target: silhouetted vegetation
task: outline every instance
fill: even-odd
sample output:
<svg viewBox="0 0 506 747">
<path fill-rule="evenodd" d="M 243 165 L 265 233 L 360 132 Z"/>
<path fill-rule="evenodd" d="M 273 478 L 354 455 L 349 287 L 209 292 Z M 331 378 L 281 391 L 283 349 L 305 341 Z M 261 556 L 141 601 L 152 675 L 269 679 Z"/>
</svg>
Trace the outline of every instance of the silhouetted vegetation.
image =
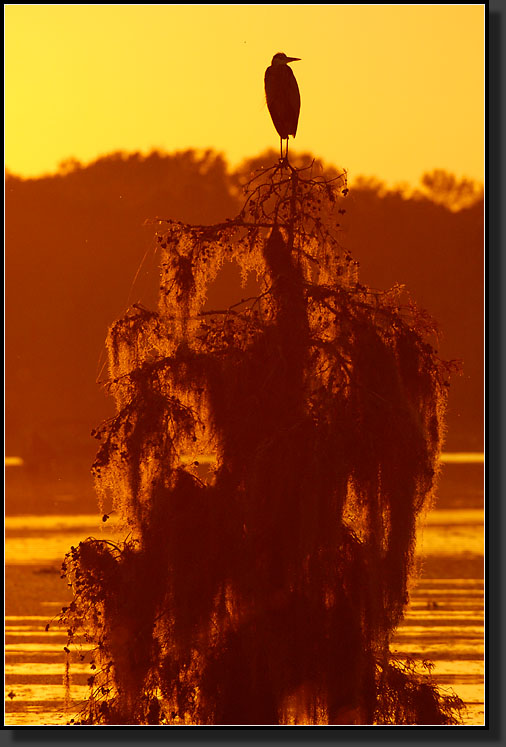
<svg viewBox="0 0 506 747">
<path fill-rule="evenodd" d="M 483 200 L 483 188 L 478 186 L 473 180 L 466 178 L 459 180 L 453 175 L 448 173 L 441 169 L 437 169 L 432 172 L 424 174 L 421 181 L 424 189 L 432 201 L 445 206 L 452 210 L 461 210 L 470 207 Z"/>
<path fill-rule="evenodd" d="M 69 161 L 58 175 L 26 180 L 9 175 L 6 182 L 6 336 L 7 358 L 6 397 L 6 447 L 9 454 L 22 456 L 30 470 L 29 480 L 7 498 L 15 497 L 17 507 L 32 495 L 32 511 L 53 506 L 49 497 L 42 500 L 41 480 L 53 481 L 47 496 L 58 493 L 61 481 L 87 480 L 88 466 L 93 457 L 93 443 L 88 435 L 93 425 L 112 414 L 111 406 L 95 382 L 103 377 L 104 353 L 103 342 L 109 323 L 135 301 L 151 307 L 156 303 L 158 258 L 147 217 L 169 215 L 188 223 L 214 223 L 240 211 L 240 174 L 271 164 L 278 154 L 271 152 L 250 160 L 235 174 L 218 154 L 188 152 L 171 154 L 112 154 L 86 166 Z M 401 282 L 440 323 L 437 347 L 444 358 L 464 360 L 464 375 L 453 379 L 448 412 L 448 448 L 456 450 L 482 449 L 483 391 L 483 201 L 455 213 L 428 198 L 436 192 L 414 195 L 388 189 L 377 180 L 357 181 L 347 200 L 347 214 L 339 216 L 343 242 L 360 262 L 362 281 L 382 290 Z M 226 262 L 208 291 L 208 308 L 225 307 L 238 297 L 240 279 L 236 265 Z M 312 155 L 291 156 L 299 169 L 312 162 Z M 245 295 L 258 292 L 251 276 Z M 338 172 L 326 164 L 324 170 L 329 179 Z M 30 488 L 36 474 L 39 486 Z"/>
<path fill-rule="evenodd" d="M 110 327 L 107 343 L 109 360 L 108 391 L 114 396 L 117 412 L 94 433 L 102 443 L 93 467 L 102 509 L 110 505 L 124 517 L 129 534 L 119 545 L 91 538 L 72 549 L 63 567 L 76 596 L 62 617 L 71 641 L 82 631 L 94 647 L 89 699 L 77 722 L 84 724 L 248 725 L 305 724 L 455 724 L 461 701 L 441 695 L 429 678 L 390 658 L 389 641 L 408 600 L 407 582 L 413 559 L 416 516 L 431 497 L 436 477 L 449 372 L 429 342 L 432 324 L 399 287 L 379 292 L 359 282 L 356 262 L 338 240 L 347 189 L 344 174 L 328 180 L 308 169 L 276 165 L 253 177 L 246 186 L 246 202 L 236 218 L 207 225 L 160 219 L 156 235 L 162 277 L 157 311 L 136 305 Z M 225 308 L 206 307 L 206 293 L 226 261 L 238 264 L 244 283 L 253 272 L 259 291 Z M 203 474 L 198 463 L 201 455 L 214 455 L 214 466 Z"/>
</svg>

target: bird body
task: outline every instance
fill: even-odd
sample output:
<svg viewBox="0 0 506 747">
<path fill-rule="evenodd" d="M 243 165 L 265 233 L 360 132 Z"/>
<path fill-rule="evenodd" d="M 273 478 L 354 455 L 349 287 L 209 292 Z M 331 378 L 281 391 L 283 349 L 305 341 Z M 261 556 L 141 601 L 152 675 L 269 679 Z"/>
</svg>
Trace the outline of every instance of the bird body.
<svg viewBox="0 0 506 747">
<path fill-rule="evenodd" d="M 281 139 L 281 156 L 282 154 L 282 140 L 287 139 L 287 152 L 289 135 L 296 136 L 300 107 L 300 95 L 296 79 L 288 63 L 299 60 L 301 58 L 288 57 L 283 53 L 276 53 L 272 59 L 271 65 L 266 69 L 264 80 L 267 105 L 275 127 Z"/>
</svg>

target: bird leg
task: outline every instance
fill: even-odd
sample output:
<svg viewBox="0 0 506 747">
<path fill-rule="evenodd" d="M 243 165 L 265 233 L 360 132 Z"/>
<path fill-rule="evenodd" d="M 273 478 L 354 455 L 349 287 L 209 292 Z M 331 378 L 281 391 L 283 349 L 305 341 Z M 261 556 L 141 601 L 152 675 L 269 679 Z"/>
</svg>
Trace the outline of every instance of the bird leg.
<svg viewBox="0 0 506 747">
<path fill-rule="evenodd" d="M 286 148 L 284 156 L 283 155 L 283 148 L 282 146 L 283 142 L 283 138 L 280 138 L 280 162 L 283 163 L 288 162 L 288 136 L 286 139 L 287 141 Z"/>
</svg>

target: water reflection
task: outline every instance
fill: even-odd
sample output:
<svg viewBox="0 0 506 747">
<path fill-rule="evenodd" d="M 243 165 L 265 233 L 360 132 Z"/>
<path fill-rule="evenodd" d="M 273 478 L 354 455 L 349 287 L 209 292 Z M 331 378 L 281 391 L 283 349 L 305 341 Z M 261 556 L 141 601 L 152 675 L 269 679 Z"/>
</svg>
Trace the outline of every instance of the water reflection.
<svg viewBox="0 0 506 747">
<path fill-rule="evenodd" d="M 115 540 L 122 533 L 114 519 L 104 523 L 99 515 L 49 516 L 27 516 L 6 518 L 6 580 L 11 589 L 6 596 L 8 611 L 6 634 L 6 725 L 65 725 L 88 694 L 87 679 L 90 674 L 88 649 L 83 647 L 84 661 L 80 661 L 77 654 L 72 655 L 71 701 L 65 710 L 63 681 L 66 635 L 56 626 L 45 632 L 45 625 L 69 597 L 69 591 L 58 572 L 65 551 L 89 535 Z M 483 511 L 479 509 L 439 509 L 429 513 L 420 529 L 417 556 L 423 575 L 413 585 L 409 609 L 392 642 L 392 651 L 398 656 L 434 660 L 434 677 L 444 688 L 452 688 L 466 703 L 465 723 L 469 725 L 483 724 Z M 462 569 L 464 557 L 471 561 L 471 577 L 448 577 L 450 557 Z"/>
</svg>

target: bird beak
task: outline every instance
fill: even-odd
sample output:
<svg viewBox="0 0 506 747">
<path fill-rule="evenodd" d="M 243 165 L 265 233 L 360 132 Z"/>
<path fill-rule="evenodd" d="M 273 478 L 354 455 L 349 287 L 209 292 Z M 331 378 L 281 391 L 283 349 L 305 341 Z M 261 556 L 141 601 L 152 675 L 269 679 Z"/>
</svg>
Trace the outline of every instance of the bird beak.
<svg viewBox="0 0 506 747">
<path fill-rule="evenodd" d="M 298 61 L 302 60 L 300 59 L 302 58 L 288 57 L 287 58 L 287 62 Z"/>
</svg>

